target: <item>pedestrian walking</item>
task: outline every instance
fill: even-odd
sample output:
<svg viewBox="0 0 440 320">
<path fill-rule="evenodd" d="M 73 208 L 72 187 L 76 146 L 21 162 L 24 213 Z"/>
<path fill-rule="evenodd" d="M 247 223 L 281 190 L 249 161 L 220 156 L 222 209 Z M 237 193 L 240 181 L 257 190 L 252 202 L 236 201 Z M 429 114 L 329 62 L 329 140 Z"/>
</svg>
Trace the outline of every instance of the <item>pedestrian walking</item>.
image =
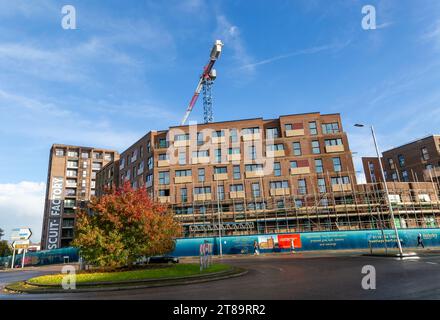
<svg viewBox="0 0 440 320">
<path fill-rule="evenodd" d="M 422 248 L 425 248 L 423 242 L 422 236 L 420 232 L 417 237 L 417 247 L 422 246 Z"/>
<path fill-rule="evenodd" d="M 291 253 L 295 253 L 294 239 L 293 238 L 291 239 L 290 240 Z"/>
<path fill-rule="evenodd" d="M 254 241 L 254 255 L 259 255 L 259 246 L 257 241 Z"/>
</svg>

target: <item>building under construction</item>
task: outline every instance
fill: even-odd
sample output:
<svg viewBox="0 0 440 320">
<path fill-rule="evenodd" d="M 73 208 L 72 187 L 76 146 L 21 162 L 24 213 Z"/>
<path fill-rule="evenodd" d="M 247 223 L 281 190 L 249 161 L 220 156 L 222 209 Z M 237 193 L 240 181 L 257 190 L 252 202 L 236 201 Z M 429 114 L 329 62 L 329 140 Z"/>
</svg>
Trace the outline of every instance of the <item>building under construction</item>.
<svg viewBox="0 0 440 320">
<path fill-rule="evenodd" d="M 128 180 L 135 189 L 144 185 L 151 197 L 168 205 L 182 224 L 185 237 L 216 236 L 221 226 L 223 235 L 237 235 L 294 232 L 352 230 L 391 228 L 388 200 L 393 204 L 396 225 L 401 228 L 422 228 L 437 227 L 440 222 L 440 207 L 438 186 L 433 182 L 388 182 L 390 197 L 386 197 L 382 183 L 358 185 L 346 133 L 342 130 L 340 114 L 309 113 L 283 116 L 267 120 L 261 118 L 172 127 L 167 130 L 150 132 L 121 154 L 120 160 L 108 164 L 97 174 L 97 195 L 102 194 L 105 187 L 118 186 Z"/>
</svg>

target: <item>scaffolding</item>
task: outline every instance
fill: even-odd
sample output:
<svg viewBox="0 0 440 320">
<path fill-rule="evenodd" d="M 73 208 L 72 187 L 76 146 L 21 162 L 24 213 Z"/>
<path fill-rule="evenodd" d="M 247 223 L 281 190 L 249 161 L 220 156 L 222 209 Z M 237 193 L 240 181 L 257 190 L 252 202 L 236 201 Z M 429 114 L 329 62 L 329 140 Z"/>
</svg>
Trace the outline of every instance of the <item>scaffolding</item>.
<svg viewBox="0 0 440 320">
<path fill-rule="evenodd" d="M 393 206 L 396 228 L 435 228 L 440 226 L 440 200 L 439 185 L 435 182 L 387 182 L 391 198 L 387 201 L 383 183 L 363 184 L 358 185 L 353 183 L 354 179 L 344 184 L 330 184 L 330 176 L 323 174 L 327 182 L 324 187 L 312 187 L 306 192 L 299 188 L 292 187 L 292 192 L 288 191 L 271 195 L 263 189 L 260 194 L 239 198 L 232 198 L 225 195 L 226 187 L 241 181 L 221 181 L 223 193 L 215 183 L 187 184 L 186 188 L 194 188 L 199 185 L 208 186 L 217 193 L 198 201 L 193 200 L 188 203 L 177 201 L 177 190 L 181 185 L 177 186 L 170 206 L 184 230 L 184 237 L 198 237 L 217 236 L 220 225 L 223 235 L 240 235 L 303 232 L 385 229 L 393 227 L 389 214 L 389 202 Z M 241 182 L 245 187 L 245 182 L 243 178 Z M 262 189 L 266 185 L 261 181 Z"/>
</svg>

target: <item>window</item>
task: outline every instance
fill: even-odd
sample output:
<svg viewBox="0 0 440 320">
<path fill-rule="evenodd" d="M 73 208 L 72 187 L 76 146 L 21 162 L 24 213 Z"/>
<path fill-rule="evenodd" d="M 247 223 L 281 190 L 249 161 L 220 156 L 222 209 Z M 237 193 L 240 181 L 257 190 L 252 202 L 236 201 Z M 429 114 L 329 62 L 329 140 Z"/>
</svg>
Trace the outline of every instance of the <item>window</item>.
<svg viewBox="0 0 440 320">
<path fill-rule="evenodd" d="M 307 189 L 306 180 L 304 179 L 299 179 L 298 182 L 298 193 L 302 195 L 305 195 L 307 193 Z"/>
<path fill-rule="evenodd" d="M 434 169 L 433 168 L 433 165 L 431 164 L 427 164 L 425 167 L 425 169 L 430 170 Z"/>
<path fill-rule="evenodd" d="M 230 148 L 229 147 L 228 152 L 229 155 L 240 154 L 240 148 Z"/>
<path fill-rule="evenodd" d="M 240 179 L 241 179 L 241 177 L 240 166 L 238 165 L 234 165 L 233 168 L 233 177 L 235 180 Z"/>
<path fill-rule="evenodd" d="M 102 159 L 102 153 L 100 152 L 94 152 L 93 154 L 93 158 L 96 159 Z M 137 156 L 137 153 L 136 154 Z"/>
<path fill-rule="evenodd" d="M 309 122 L 309 130 L 311 135 L 316 135 L 318 134 L 317 129 L 317 125 L 315 121 L 311 122 Z"/>
<path fill-rule="evenodd" d="M 176 136 L 175 134 L 174 141 L 185 141 L 189 140 L 189 134 L 177 134 Z"/>
<path fill-rule="evenodd" d="M 168 160 L 169 158 L 168 154 L 167 153 L 163 153 L 158 155 L 158 160 L 162 161 L 164 160 Z M 149 159 L 151 159 L 150 157 Z"/>
<path fill-rule="evenodd" d="M 266 150 L 269 151 L 279 151 L 284 150 L 284 146 L 281 142 L 281 144 L 271 144 L 266 146 Z"/>
<path fill-rule="evenodd" d="M 194 190 L 194 194 L 198 195 L 199 194 L 210 194 L 211 192 L 211 187 L 195 187 Z"/>
<path fill-rule="evenodd" d="M 104 160 L 109 161 L 113 161 L 113 154 L 109 153 L 105 153 L 104 158 Z"/>
<path fill-rule="evenodd" d="M 144 149 L 143 146 L 140 146 L 140 150 L 139 155 L 140 153 L 140 158 L 143 158 L 144 153 Z"/>
<path fill-rule="evenodd" d="M 55 151 L 55 155 L 58 156 L 64 156 L 64 150 L 62 149 L 56 149 Z"/>
<path fill-rule="evenodd" d="M 331 184 L 334 185 L 346 184 L 350 184 L 350 180 L 348 176 L 343 176 L 341 177 L 332 177 L 331 180 Z"/>
<path fill-rule="evenodd" d="M 277 208 L 279 209 L 283 209 L 285 206 L 284 200 L 277 200 Z"/>
<path fill-rule="evenodd" d="M 243 134 L 256 134 L 260 132 L 260 131 L 259 127 L 255 127 L 251 128 L 244 128 L 242 131 Z"/>
<path fill-rule="evenodd" d="M 146 177 L 146 182 L 147 186 L 150 186 L 152 183 L 153 176 L 152 174 L 148 174 Z"/>
<path fill-rule="evenodd" d="M 197 135 L 197 143 L 198 145 L 202 145 L 204 143 L 204 139 L 203 132 L 198 132 Z"/>
<path fill-rule="evenodd" d="M 214 173 L 217 174 L 222 174 L 227 173 L 227 167 L 215 167 L 214 169 Z"/>
<path fill-rule="evenodd" d="M 256 146 L 252 145 L 250 146 L 248 146 L 248 156 L 250 160 L 255 160 L 257 156 L 256 150 Z"/>
<path fill-rule="evenodd" d="M 188 170 L 176 170 L 175 172 L 175 176 L 178 177 L 184 177 L 191 176 L 192 174 L 191 169 L 186 169 Z"/>
<path fill-rule="evenodd" d="M 281 176 L 281 166 L 279 162 L 275 162 L 274 165 L 274 176 Z"/>
<path fill-rule="evenodd" d="M 315 159 L 315 169 L 316 173 L 323 173 L 323 164 L 322 159 Z"/>
<path fill-rule="evenodd" d="M 67 170 L 66 174 L 68 178 L 69 177 L 77 177 L 77 170 Z"/>
<path fill-rule="evenodd" d="M 168 144 L 165 138 L 160 138 L 159 141 L 159 148 L 167 148 L 168 146 Z"/>
<path fill-rule="evenodd" d="M 187 192 L 187 188 L 181 188 L 181 202 L 187 202 L 188 198 Z"/>
<path fill-rule="evenodd" d="M 323 134 L 330 134 L 339 133 L 339 124 L 337 122 L 333 122 L 335 123 L 322 124 L 322 130 Z"/>
<path fill-rule="evenodd" d="M 341 162 L 339 157 L 336 157 L 331 160 L 333 160 L 333 164 L 334 170 L 335 172 L 339 172 L 343 170 L 342 169 Z"/>
<path fill-rule="evenodd" d="M 224 137 L 225 135 L 224 131 L 222 130 L 216 130 L 218 131 L 213 131 L 212 133 L 212 137 L 221 138 L 219 137 Z"/>
<path fill-rule="evenodd" d="M 294 130 L 293 129 L 293 128 L 292 124 L 285 124 L 285 130 L 288 131 Z"/>
<path fill-rule="evenodd" d="M 151 170 L 152 170 L 154 165 L 153 162 L 153 157 L 149 157 L 147 161 L 148 169 Z"/>
<path fill-rule="evenodd" d="M 405 165 L 405 159 L 403 155 L 398 155 L 398 158 L 399 166 L 402 167 Z"/>
<path fill-rule="evenodd" d="M 426 147 L 423 147 L 421 150 L 422 155 L 422 159 L 426 161 L 427 160 L 429 160 L 430 156 L 429 157 L 429 153 Z"/>
<path fill-rule="evenodd" d="M 221 163 L 222 160 L 221 149 L 216 149 L 214 150 L 215 162 L 220 163 Z"/>
<path fill-rule="evenodd" d="M 218 187 L 217 194 L 218 200 L 224 200 L 225 198 L 225 194 L 224 187 L 223 185 L 219 185 Z"/>
<path fill-rule="evenodd" d="M 78 152 L 76 151 L 68 151 L 67 154 L 68 157 L 78 157 Z"/>
<path fill-rule="evenodd" d="M 301 154 L 301 146 L 300 142 L 294 142 L 292 143 L 293 149 L 293 154 L 296 156 L 300 156 Z"/>
<path fill-rule="evenodd" d="M 296 161 L 290 161 L 290 167 L 293 168 L 298 168 L 298 162 Z"/>
<path fill-rule="evenodd" d="M 311 144 L 312 146 L 312 153 L 314 154 L 318 154 L 322 153 L 320 151 L 320 145 L 318 140 L 314 140 L 314 142 L 313 140 Z"/>
<path fill-rule="evenodd" d="M 78 168 L 78 161 L 74 161 L 70 160 L 68 161 L 67 162 L 67 166 L 71 168 Z"/>
<path fill-rule="evenodd" d="M 325 179 L 323 178 L 318 178 L 317 182 L 318 186 L 318 191 L 321 193 L 326 193 L 326 188 Z"/>
<path fill-rule="evenodd" d="M 392 158 L 388 158 L 388 162 L 390 169 L 394 169 L 394 160 Z"/>
<path fill-rule="evenodd" d="M 331 146 L 342 145 L 343 143 L 342 144 L 342 139 L 340 138 L 336 139 L 326 139 L 325 141 L 325 145 L 327 146 Z"/>
<path fill-rule="evenodd" d="M 179 165 L 185 165 L 186 163 L 186 152 L 184 151 L 179 151 L 178 156 L 178 161 Z"/>
<path fill-rule="evenodd" d="M 93 162 L 92 167 L 93 170 L 100 170 L 102 168 L 102 164 L 98 162 Z"/>
<path fill-rule="evenodd" d="M 409 178 L 408 173 L 406 170 L 403 170 L 402 173 L 402 178 L 404 182 L 409 182 Z"/>
<path fill-rule="evenodd" d="M 151 141 L 148 141 L 147 144 L 147 148 L 146 146 L 147 152 L 148 153 L 152 152 L 151 151 Z"/>
<path fill-rule="evenodd" d="M 278 128 L 270 128 L 266 129 L 266 138 L 270 139 L 274 139 L 279 137 L 279 133 Z"/>
<path fill-rule="evenodd" d="M 231 142 L 238 142 L 238 133 L 237 129 L 231 129 L 230 132 L 230 136 Z"/>
<path fill-rule="evenodd" d="M 169 171 L 162 171 L 164 172 L 159 172 L 159 184 L 162 185 L 168 185 L 170 182 L 169 175 Z"/>
<path fill-rule="evenodd" d="M 396 172 L 393 172 L 391 177 L 393 181 L 398 181 L 398 177 Z"/>
<path fill-rule="evenodd" d="M 200 150 L 198 151 L 193 151 L 192 156 L 194 158 L 209 157 L 209 151 L 207 150 Z"/>
<path fill-rule="evenodd" d="M 159 196 L 162 197 L 166 197 L 170 196 L 170 190 L 168 189 L 161 189 L 163 190 L 159 190 Z"/>
<path fill-rule="evenodd" d="M 260 184 L 258 183 L 252 183 L 251 188 L 252 186 L 252 193 L 253 197 L 260 197 L 261 192 L 260 191 Z"/>
<path fill-rule="evenodd" d="M 203 168 L 199 168 L 198 171 L 198 181 L 200 182 L 204 182 L 205 180 L 205 169 Z"/>
<path fill-rule="evenodd" d="M 244 189 L 243 184 L 234 184 L 236 185 L 231 185 L 230 187 L 230 191 L 233 192 L 239 192 L 244 191 Z"/>
<path fill-rule="evenodd" d="M 76 194 L 76 189 L 66 188 L 65 191 L 65 195 L 68 196 L 75 196 Z"/>
<path fill-rule="evenodd" d="M 270 189 L 285 189 L 289 188 L 288 183 L 287 181 L 277 181 L 275 182 L 270 182 Z"/>
<path fill-rule="evenodd" d="M 249 164 L 245 165 L 245 170 L 246 172 L 261 171 L 263 170 L 263 165 L 261 164 Z"/>
</svg>

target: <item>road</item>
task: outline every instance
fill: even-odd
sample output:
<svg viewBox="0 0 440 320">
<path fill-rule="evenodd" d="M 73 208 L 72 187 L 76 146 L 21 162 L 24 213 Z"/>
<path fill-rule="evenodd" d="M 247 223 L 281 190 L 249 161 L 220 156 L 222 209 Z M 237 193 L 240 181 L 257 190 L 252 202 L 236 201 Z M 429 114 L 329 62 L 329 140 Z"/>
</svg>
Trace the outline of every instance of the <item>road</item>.
<svg viewBox="0 0 440 320">
<path fill-rule="evenodd" d="M 246 268 L 250 272 L 241 277 L 205 283 L 168 287 L 93 293 L 76 293 L 33 295 L 0 295 L 0 299 L 147 299 L 169 299 L 173 300 L 186 299 L 277 299 L 440 299 L 440 255 L 431 254 L 421 255 L 419 259 L 400 260 L 387 257 L 372 257 L 357 255 L 333 255 L 321 257 L 296 253 L 291 255 L 246 257 L 238 258 L 224 258 L 223 262 Z M 375 290 L 363 290 L 361 284 L 363 275 L 361 271 L 364 265 L 371 265 L 375 267 L 377 277 Z M 36 274 L 29 272 L 16 272 L 10 275 L 6 273 L 0 274 L 0 282 L 9 282 L 28 278 Z"/>
</svg>

